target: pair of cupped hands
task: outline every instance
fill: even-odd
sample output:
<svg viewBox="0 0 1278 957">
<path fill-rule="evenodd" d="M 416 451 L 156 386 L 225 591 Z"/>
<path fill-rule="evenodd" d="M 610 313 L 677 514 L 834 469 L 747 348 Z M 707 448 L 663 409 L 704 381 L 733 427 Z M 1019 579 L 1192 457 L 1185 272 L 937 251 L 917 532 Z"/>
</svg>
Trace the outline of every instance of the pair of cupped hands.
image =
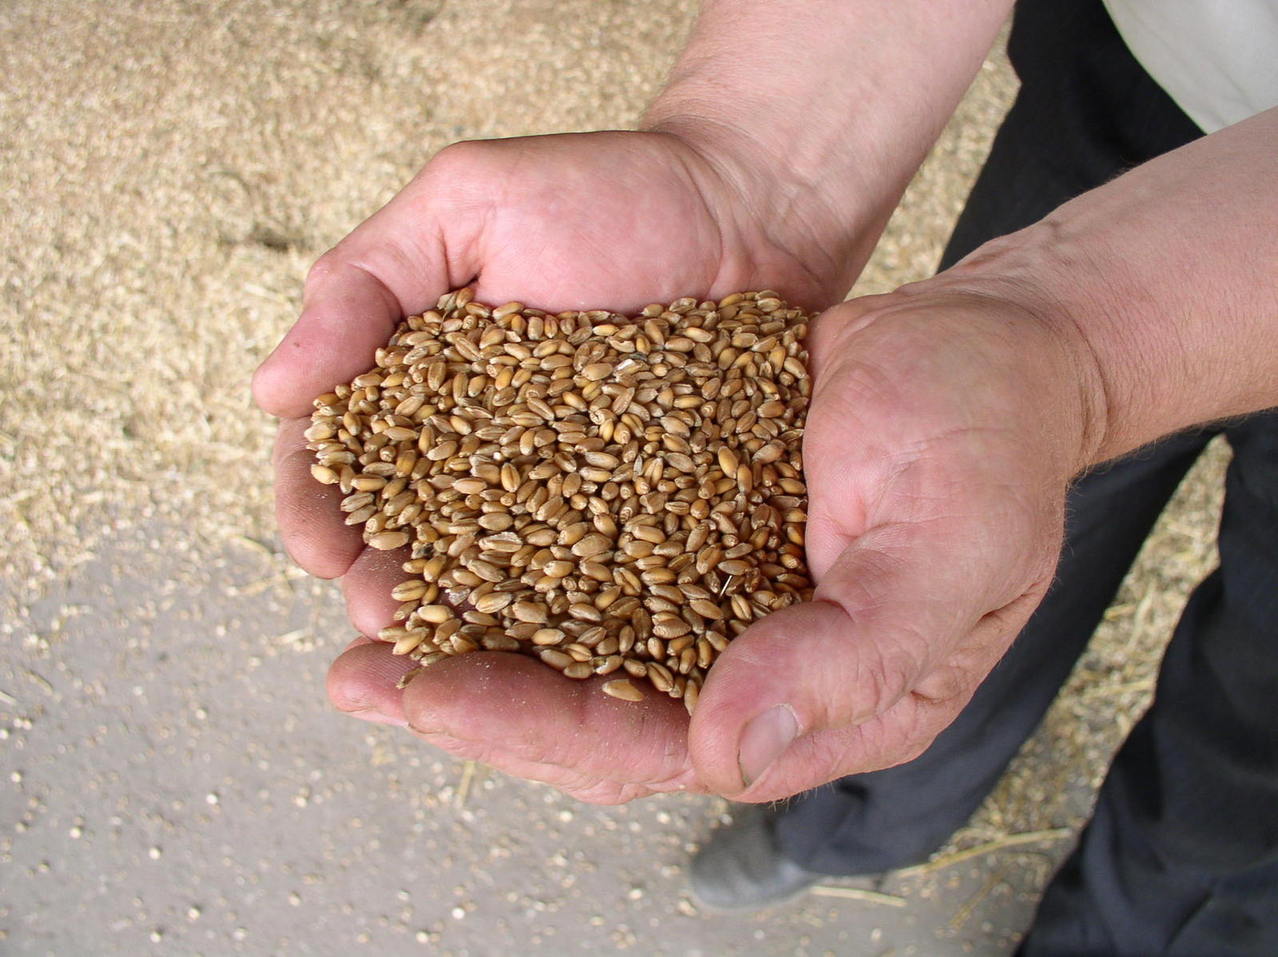
<svg viewBox="0 0 1278 957">
<path fill-rule="evenodd" d="M 966 263 L 929 281 L 830 307 L 813 323 L 808 340 L 814 388 L 803 449 L 810 497 L 806 552 L 817 587 L 812 601 L 773 613 L 739 636 L 714 664 L 691 720 L 680 702 L 652 693 L 636 704 L 600 694 L 597 679 L 573 682 L 527 656 L 480 652 L 435 663 L 399 691 L 396 680 L 414 664 L 370 637 L 358 638 L 332 665 L 327 688 L 335 706 L 358 717 L 406 727 L 430 744 L 600 804 L 675 790 L 709 792 L 744 801 L 774 801 L 842 776 L 910 761 L 955 718 L 1039 603 L 1051 579 L 1061 543 L 1066 487 L 1084 458 L 1086 419 L 1072 342 Z M 400 318 L 428 308 L 447 290 L 474 281 L 478 300 L 495 304 L 515 299 L 553 311 L 604 307 L 622 311 L 687 295 L 709 298 L 766 287 L 809 309 L 837 303 L 862 263 L 840 261 L 799 198 L 785 209 L 769 208 L 750 192 L 751 177 L 669 133 L 615 132 L 462 143 L 442 151 L 390 202 L 319 260 L 306 279 L 302 315 L 254 377 L 256 401 L 282 420 L 275 452 L 277 510 L 282 539 L 297 563 L 316 576 L 340 577 L 354 628 L 368 637 L 390 622 L 403 554 L 368 550 L 337 508 L 338 489 L 312 481 L 304 436 L 315 396 L 365 370 Z"/>
</svg>

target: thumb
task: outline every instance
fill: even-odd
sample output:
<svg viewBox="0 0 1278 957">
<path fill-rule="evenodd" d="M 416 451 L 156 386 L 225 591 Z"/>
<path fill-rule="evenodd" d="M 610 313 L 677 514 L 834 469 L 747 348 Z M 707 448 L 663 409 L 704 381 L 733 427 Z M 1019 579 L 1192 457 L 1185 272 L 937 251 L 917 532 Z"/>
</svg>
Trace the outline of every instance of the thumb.
<svg viewBox="0 0 1278 957">
<path fill-rule="evenodd" d="M 917 526 L 893 525 L 870 530 L 846 549 L 825 575 L 812 601 L 771 614 L 736 638 L 712 667 L 690 726 L 689 750 L 700 779 L 714 792 L 749 801 L 778 800 L 850 773 L 880 769 L 916 757 L 962 706 L 1015 631 L 1001 613 L 987 618 L 983 610 L 1004 604 L 981 582 L 980 562 L 954 560 L 953 548 L 936 547 L 956 532 L 937 528 L 924 536 Z"/>
</svg>

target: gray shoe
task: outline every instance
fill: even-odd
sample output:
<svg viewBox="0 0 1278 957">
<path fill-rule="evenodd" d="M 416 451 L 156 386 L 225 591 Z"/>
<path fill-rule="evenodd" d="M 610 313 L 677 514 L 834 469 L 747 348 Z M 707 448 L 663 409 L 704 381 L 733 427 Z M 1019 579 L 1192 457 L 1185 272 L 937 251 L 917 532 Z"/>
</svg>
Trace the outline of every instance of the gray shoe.
<svg viewBox="0 0 1278 957">
<path fill-rule="evenodd" d="M 696 900 L 708 908 L 722 910 L 756 909 L 794 898 L 826 876 L 806 869 L 784 857 L 777 845 L 768 814 L 760 808 L 747 808 L 740 812 L 732 826 L 719 828 L 692 859 L 690 867 L 691 889 Z"/>
</svg>

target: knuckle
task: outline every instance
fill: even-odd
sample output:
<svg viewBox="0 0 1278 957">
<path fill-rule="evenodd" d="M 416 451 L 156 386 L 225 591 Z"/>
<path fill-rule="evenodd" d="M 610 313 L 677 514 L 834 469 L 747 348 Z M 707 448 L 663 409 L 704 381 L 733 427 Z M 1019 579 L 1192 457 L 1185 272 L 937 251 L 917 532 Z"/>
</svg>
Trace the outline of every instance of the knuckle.
<svg viewBox="0 0 1278 957">
<path fill-rule="evenodd" d="M 340 243 L 320 256 L 312 265 L 308 271 L 304 283 L 304 292 L 309 293 L 314 289 L 326 282 L 328 278 L 341 269 L 345 262 L 345 253 Z"/>
<path fill-rule="evenodd" d="M 490 150 L 490 144 L 484 141 L 458 141 L 443 148 L 429 161 L 423 171 L 425 175 L 434 178 L 469 178 L 477 174 Z"/>
<path fill-rule="evenodd" d="M 977 677 L 965 669 L 952 664 L 946 664 L 919 678 L 911 689 L 911 693 L 926 702 L 933 703 L 940 703 L 968 697 L 978 681 Z"/>
<path fill-rule="evenodd" d="M 858 664 L 861 673 L 857 677 L 857 687 L 866 689 L 866 701 L 863 710 L 874 715 L 881 714 L 890 708 L 911 690 L 922 670 L 920 663 L 908 649 L 919 639 L 913 638 L 911 640 L 894 642 L 886 640 L 875 642 Z"/>
</svg>

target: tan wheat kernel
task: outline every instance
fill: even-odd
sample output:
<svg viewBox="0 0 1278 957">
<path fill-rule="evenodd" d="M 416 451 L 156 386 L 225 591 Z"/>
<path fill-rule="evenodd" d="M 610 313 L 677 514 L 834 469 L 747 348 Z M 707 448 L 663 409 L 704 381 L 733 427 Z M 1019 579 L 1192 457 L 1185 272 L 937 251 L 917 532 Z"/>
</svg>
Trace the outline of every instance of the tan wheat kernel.
<svg viewBox="0 0 1278 957">
<path fill-rule="evenodd" d="M 362 525 L 365 543 L 374 548 L 411 550 L 393 597 L 402 604 L 379 636 L 424 665 L 481 649 L 531 654 L 571 678 L 627 674 L 601 683 L 603 692 L 626 701 L 643 700 L 634 677 L 693 708 L 714 657 L 753 622 L 812 593 L 803 550 L 806 499 L 800 446 L 810 389 L 803 341 L 809 317 L 770 292 L 733 294 L 717 302 L 687 298 L 648 306 L 631 319 L 605 310 L 549 314 L 514 301 L 489 309 L 467 288 L 444 296 L 433 310 L 404 319 L 368 371 L 317 399 L 308 438 L 316 481 L 341 487 L 346 524 Z"/>
</svg>

